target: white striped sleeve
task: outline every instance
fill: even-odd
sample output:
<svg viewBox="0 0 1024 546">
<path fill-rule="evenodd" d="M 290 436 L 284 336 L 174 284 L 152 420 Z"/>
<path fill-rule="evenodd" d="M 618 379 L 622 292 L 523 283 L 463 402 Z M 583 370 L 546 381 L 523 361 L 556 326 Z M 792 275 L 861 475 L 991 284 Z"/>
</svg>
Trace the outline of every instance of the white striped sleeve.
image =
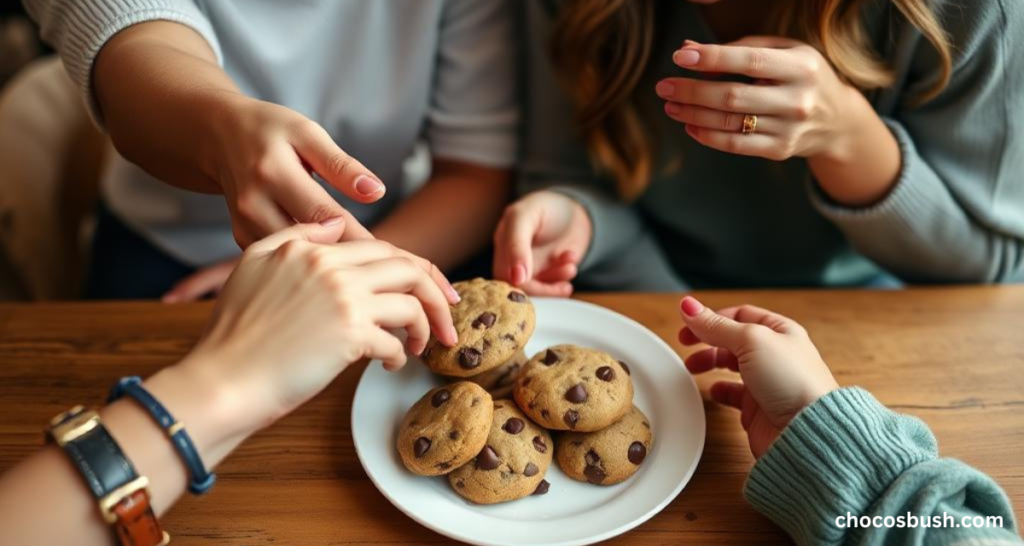
<svg viewBox="0 0 1024 546">
<path fill-rule="evenodd" d="M 79 89 L 88 106 L 92 118 L 102 127 L 102 119 L 91 81 L 93 65 L 100 50 L 115 34 L 133 25 L 148 21 L 163 20 L 180 23 L 193 29 L 206 39 L 220 63 L 222 58 L 219 44 L 210 22 L 193 0 L 23 0 L 29 14 L 40 26 L 42 38 L 58 51 L 71 78 Z"/>
</svg>

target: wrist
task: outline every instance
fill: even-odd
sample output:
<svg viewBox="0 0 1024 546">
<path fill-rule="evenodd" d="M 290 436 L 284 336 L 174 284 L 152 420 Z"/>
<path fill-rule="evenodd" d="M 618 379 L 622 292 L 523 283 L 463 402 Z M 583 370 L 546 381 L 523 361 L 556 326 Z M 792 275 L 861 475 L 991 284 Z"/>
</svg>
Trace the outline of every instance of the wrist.
<svg viewBox="0 0 1024 546">
<path fill-rule="evenodd" d="M 856 88 L 846 87 L 848 96 L 842 101 L 842 116 L 832 124 L 836 130 L 826 137 L 824 147 L 807 158 L 809 167 L 820 189 L 833 201 L 841 206 L 856 207 L 870 206 L 885 198 L 897 182 L 902 160 L 898 144 L 895 138 L 864 96 Z"/>
<path fill-rule="evenodd" d="M 185 426 L 207 468 L 212 469 L 243 441 L 259 429 L 246 418 L 242 395 L 229 383 L 217 379 L 211 370 L 215 368 L 208 356 L 193 353 L 177 364 L 164 369 L 145 380 L 144 386 L 155 397 Z"/>
</svg>

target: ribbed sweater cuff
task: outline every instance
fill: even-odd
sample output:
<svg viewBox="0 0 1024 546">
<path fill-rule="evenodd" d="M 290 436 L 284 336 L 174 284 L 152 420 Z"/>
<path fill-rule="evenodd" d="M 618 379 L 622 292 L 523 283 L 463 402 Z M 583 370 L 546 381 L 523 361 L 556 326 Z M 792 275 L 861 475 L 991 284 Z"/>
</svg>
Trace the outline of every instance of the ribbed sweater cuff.
<svg viewBox="0 0 1024 546">
<path fill-rule="evenodd" d="M 814 180 L 810 180 L 808 189 L 812 203 L 819 212 L 849 235 L 855 236 L 863 232 L 870 234 L 889 233 L 896 231 L 919 233 L 919 227 L 927 229 L 936 215 L 945 215 L 945 206 L 940 197 L 948 192 L 919 155 L 909 134 L 898 122 L 882 118 L 896 139 L 900 148 L 902 167 L 897 181 L 888 195 L 876 204 L 865 207 L 849 207 L 836 203 L 825 194 Z"/>
<path fill-rule="evenodd" d="M 53 2 L 50 9 L 68 9 L 61 17 L 67 22 L 58 28 L 56 35 L 45 37 L 60 51 L 69 75 L 86 98 L 90 114 L 95 122 L 102 127 L 103 122 L 91 81 L 96 58 L 103 47 L 116 34 L 131 26 L 145 22 L 161 20 L 175 22 L 190 27 L 206 40 L 220 63 L 222 59 L 220 47 L 211 24 L 194 2 L 190 0 L 81 0 L 73 2 Z"/>
<path fill-rule="evenodd" d="M 643 233 L 643 224 L 636 212 L 629 206 L 603 194 L 595 189 L 569 185 L 548 187 L 547 190 L 561 193 L 580 203 L 589 216 L 593 230 L 590 245 L 579 267 L 580 273 L 585 272 L 593 266 L 601 263 L 622 251 L 625 245 L 633 244 Z"/>
<path fill-rule="evenodd" d="M 862 516 L 904 470 L 937 456 L 936 441 L 927 427 L 918 419 L 893 412 L 882 405 L 867 391 L 857 388 L 844 388 L 826 395 L 797 415 L 771 447 L 754 466 L 745 485 L 744 494 L 751 504 L 786 530 L 798 544 L 841 544 L 846 530 L 835 525 L 836 517 L 848 515 Z"/>
</svg>

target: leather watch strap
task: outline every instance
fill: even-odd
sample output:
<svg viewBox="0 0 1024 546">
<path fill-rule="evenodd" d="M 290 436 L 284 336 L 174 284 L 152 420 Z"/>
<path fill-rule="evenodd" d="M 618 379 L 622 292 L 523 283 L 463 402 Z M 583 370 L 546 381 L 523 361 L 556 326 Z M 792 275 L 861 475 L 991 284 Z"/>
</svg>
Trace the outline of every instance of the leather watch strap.
<svg viewBox="0 0 1024 546">
<path fill-rule="evenodd" d="M 162 531 L 152 510 L 149 497 L 145 490 L 140 490 L 125 497 L 112 511 L 117 517 L 117 523 L 114 528 L 121 546 L 149 546 L 164 545 L 169 543 L 169 536 Z"/>
<path fill-rule="evenodd" d="M 113 491 L 135 479 L 137 475 L 131 464 L 121 453 L 119 446 L 103 426 L 98 426 L 63 446 L 65 451 L 79 470 L 93 494 L 97 498 L 102 498 Z"/>
<path fill-rule="evenodd" d="M 79 472 L 98 503 L 100 512 L 105 521 L 114 528 L 114 532 L 122 546 L 162 546 L 169 543 L 169 536 L 163 532 L 150 504 L 147 478 L 138 476 L 116 441 L 102 424 L 96 412 L 77 407 L 53 419 L 48 435 L 50 439 L 63 449 Z"/>
</svg>

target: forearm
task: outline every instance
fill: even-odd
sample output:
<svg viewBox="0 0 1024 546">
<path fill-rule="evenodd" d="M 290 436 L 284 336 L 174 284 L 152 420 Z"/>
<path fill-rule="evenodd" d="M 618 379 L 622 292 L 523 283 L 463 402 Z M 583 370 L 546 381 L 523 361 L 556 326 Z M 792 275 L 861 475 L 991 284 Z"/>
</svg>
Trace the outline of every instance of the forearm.
<svg viewBox="0 0 1024 546">
<path fill-rule="evenodd" d="M 80 475 L 58 447 L 49 445 L 11 470 L 0 479 L 0 544 L 42 545 L 47 544 L 107 545 L 114 543 L 111 531 L 101 518 L 96 503 Z M 124 399 L 101 410 L 102 421 L 139 474 L 148 478 L 152 505 L 158 515 L 165 513 L 185 490 L 188 478 L 185 468 L 166 435 L 143 409 L 133 401 Z M 205 383 L 184 370 L 185 366 L 172 366 L 146 380 L 145 385 L 186 427 L 208 469 L 215 466 L 246 436 L 219 417 L 226 414 L 231 399 L 204 387 Z"/>
<path fill-rule="evenodd" d="M 243 98 L 238 88 L 220 67 L 208 43 L 197 33 L 184 25 L 161 20 L 134 25 L 111 38 L 97 56 L 93 76 L 93 84 L 98 104 L 114 144 L 122 155 L 155 176 L 173 185 L 194 191 L 218 193 L 222 190 L 215 181 L 212 139 L 218 122 L 209 113 L 223 111 L 225 102 Z"/>
<path fill-rule="evenodd" d="M 863 207 L 876 203 L 884 198 L 897 182 L 901 168 L 901 157 L 898 142 L 864 97 L 857 90 L 850 89 L 849 109 L 847 127 L 820 153 L 807 157 L 809 168 L 822 191 L 834 201 L 848 207 Z"/>
<path fill-rule="evenodd" d="M 444 271 L 457 266 L 484 248 L 490 240 L 509 197 L 511 178 L 510 171 L 476 166 L 460 162 L 438 160 L 434 162 L 432 175 L 423 188 L 403 203 L 390 215 L 372 230 L 374 236 L 431 261 Z"/>
</svg>

